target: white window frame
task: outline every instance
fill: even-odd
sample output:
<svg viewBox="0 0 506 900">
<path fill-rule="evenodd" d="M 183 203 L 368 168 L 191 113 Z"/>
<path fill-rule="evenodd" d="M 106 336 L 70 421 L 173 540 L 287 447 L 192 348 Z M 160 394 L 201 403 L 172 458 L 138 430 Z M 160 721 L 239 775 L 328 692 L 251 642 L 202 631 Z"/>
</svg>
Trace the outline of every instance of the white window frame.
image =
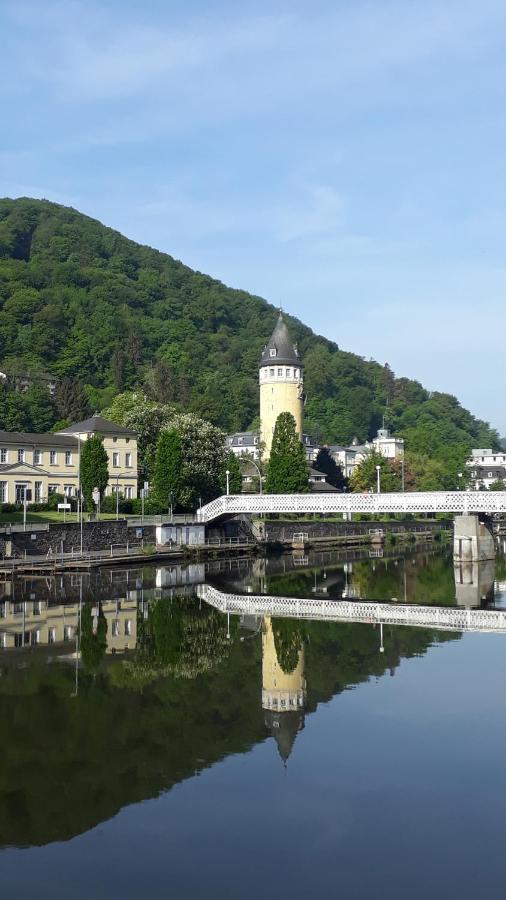
<svg viewBox="0 0 506 900">
<path fill-rule="evenodd" d="M 50 465 L 57 465 L 58 463 L 58 455 L 56 450 L 50 450 Z"/>
<path fill-rule="evenodd" d="M 120 455 L 119 451 L 113 451 L 112 456 L 112 466 L 116 468 L 120 468 Z"/>
<path fill-rule="evenodd" d="M 42 462 L 42 452 L 39 448 L 35 448 L 33 452 L 33 464 L 36 465 L 40 465 Z"/>
<path fill-rule="evenodd" d="M 0 503 L 7 503 L 8 501 L 8 482 L 6 481 L 0 481 Z"/>
<path fill-rule="evenodd" d="M 25 449 L 23 448 L 18 448 L 17 453 L 17 462 L 20 463 L 24 463 L 25 461 Z"/>
<path fill-rule="evenodd" d="M 9 452 L 7 448 L 0 448 L 0 463 L 8 463 L 8 458 Z"/>
<path fill-rule="evenodd" d="M 132 466 L 132 456 L 131 452 L 126 452 L 125 457 L 125 467 L 127 468 L 131 468 Z"/>
<path fill-rule="evenodd" d="M 66 450 L 65 453 L 65 465 L 67 466 L 71 466 L 73 465 L 73 461 L 72 452 L 71 450 Z"/>
</svg>

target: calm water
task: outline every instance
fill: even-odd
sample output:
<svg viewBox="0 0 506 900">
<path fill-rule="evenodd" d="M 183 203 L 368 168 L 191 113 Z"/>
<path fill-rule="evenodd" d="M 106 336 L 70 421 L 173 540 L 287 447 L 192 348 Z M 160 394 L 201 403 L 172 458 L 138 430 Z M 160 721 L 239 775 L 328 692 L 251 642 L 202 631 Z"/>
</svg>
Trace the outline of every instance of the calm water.
<svg viewBox="0 0 506 900">
<path fill-rule="evenodd" d="M 110 570 L 83 576 L 0 583 L 0 744 L 0 889 L 2 898 L 235 898 L 306 897 L 471 898 L 504 895 L 503 845 L 506 816 L 506 636 L 390 626 L 384 629 L 382 653 L 377 626 L 249 616 L 227 617 L 204 601 L 200 586 L 204 581 L 232 593 L 294 597 L 361 598 L 451 606 L 506 607 L 506 566 L 503 558 L 491 565 L 456 570 L 446 550 L 390 558 L 345 558 L 336 554 L 222 562 L 207 566 Z M 80 659 L 74 651 L 78 627 Z"/>
</svg>

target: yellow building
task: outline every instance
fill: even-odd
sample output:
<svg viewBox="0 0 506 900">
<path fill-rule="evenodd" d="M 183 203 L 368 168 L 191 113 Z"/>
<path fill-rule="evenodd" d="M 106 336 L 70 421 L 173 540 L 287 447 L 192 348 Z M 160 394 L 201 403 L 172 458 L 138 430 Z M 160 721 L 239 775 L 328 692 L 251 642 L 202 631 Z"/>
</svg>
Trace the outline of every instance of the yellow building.
<svg viewBox="0 0 506 900">
<path fill-rule="evenodd" d="M 2 600 L 0 604 L 0 647 L 5 649 L 44 645 L 62 645 L 59 652 L 64 653 L 64 645 L 70 642 L 75 642 L 79 626 L 80 607 L 78 603 L 50 605 L 44 601 L 24 601 Z M 135 648 L 137 637 L 137 600 L 122 599 L 102 602 L 102 610 L 107 623 L 107 654 L 121 653 Z"/>
<path fill-rule="evenodd" d="M 118 491 L 127 499 L 134 499 L 137 495 L 137 438 L 135 432 L 111 422 L 97 414 L 55 434 L 36 434 L 0 431 L 0 503 L 22 503 L 26 490 L 33 503 L 44 503 L 53 492 L 70 498 L 78 495 L 80 449 L 84 441 L 94 434 L 100 434 L 109 459 L 109 482 L 105 494 L 114 494 Z"/>
<path fill-rule="evenodd" d="M 304 726 L 304 711 L 306 696 L 306 685 L 304 673 L 304 647 L 302 643 L 298 652 L 296 665 L 290 673 L 285 672 L 279 663 L 271 617 L 265 616 L 262 622 L 262 707 L 265 712 L 265 723 L 276 741 L 279 753 L 285 764 L 290 754 L 297 734 Z"/>
<path fill-rule="evenodd" d="M 296 345 L 292 342 L 286 325 L 280 312 L 276 326 L 262 354 L 259 371 L 260 397 L 260 436 L 263 459 L 268 461 L 271 451 L 272 439 L 277 418 L 283 412 L 290 412 L 295 420 L 297 433 L 302 441 L 303 419 L 303 368 Z"/>
</svg>

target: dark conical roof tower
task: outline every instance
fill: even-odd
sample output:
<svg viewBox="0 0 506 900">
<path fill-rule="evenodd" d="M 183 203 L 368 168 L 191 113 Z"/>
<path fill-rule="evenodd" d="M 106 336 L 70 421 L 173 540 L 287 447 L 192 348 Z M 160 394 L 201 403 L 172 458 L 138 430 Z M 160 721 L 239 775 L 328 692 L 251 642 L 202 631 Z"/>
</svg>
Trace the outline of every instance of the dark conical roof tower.
<svg viewBox="0 0 506 900">
<path fill-rule="evenodd" d="M 301 709 L 279 712 L 269 710 L 265 711 L 265 724 L 271 734 L 275 739 L 279 755 L 285 766 L 291 753 L 297 735 L 304 727 L 304 711 Z"/>
<path fill-rule="evenodd" d="M 300 359 L 296 344 L 292 342 L 289 332 L 281 312 L 280 313 L 276 325 L 267 344 L 262 353 L 260 365 L 272 365 L 272 362 L 291 365 L 300 365 Z"/>
</svg>

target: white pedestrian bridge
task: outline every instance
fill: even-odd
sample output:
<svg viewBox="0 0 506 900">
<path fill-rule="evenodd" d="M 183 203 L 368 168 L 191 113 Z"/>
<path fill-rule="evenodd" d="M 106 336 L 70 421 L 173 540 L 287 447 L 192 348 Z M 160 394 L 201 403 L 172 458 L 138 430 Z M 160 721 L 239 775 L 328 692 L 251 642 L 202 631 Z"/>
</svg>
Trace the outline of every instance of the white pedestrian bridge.
<svg viewBox="0 0 506 900">
<path fill-rule="evenodd" d="M 223 592 L 205 583 L 197 588 L 198 595 L 208 603 L 223 613 L 235 615 L 271 616 L 313 620 L 420 627 L 462 632 L 506 633 L 506 610 L 474 609 L 403 604 L 368 601 L 332 600 L 320 598 L 301 599 L 263 595 L 242 595 Z"/>
<path fill-rule="evenodd" d="M 359 493 L 285 494 L 254 494 L 224 495 L 201 507 L 197 512 L 197 521 L 207 523 L 220 518 L 237 515 L 257 515 L 273 513 L 288 514 L 343 514 L 358 513 L 376 515 L 388 513 L 444 513 L 453 514 L 506 513 L 506 492 L 472 491 L 448 492 Z"/>
</svg>

